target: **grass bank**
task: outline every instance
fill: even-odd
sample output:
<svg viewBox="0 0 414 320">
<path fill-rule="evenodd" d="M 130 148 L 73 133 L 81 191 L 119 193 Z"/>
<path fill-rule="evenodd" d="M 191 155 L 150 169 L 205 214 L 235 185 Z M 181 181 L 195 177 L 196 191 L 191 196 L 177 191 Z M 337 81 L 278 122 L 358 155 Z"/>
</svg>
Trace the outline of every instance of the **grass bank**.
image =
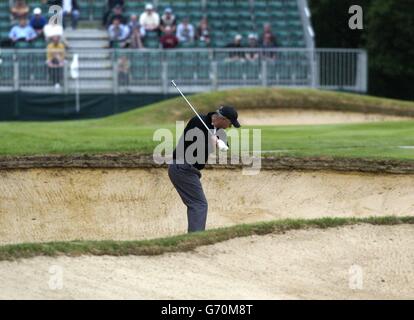
<svg viewBox="0 0 414 320">
<path fill-rule="evenodd" d="M 316 110 L 353 111 L 367 113 L 377 113 L 397 115 L 405 115 L 414 117 L 414 102 L 389 99 L 346 93 L 309 89 L 265 88 L 245 88 L 239 89 L 211 92 L 193 95 L 189 97 L 190 102 L 201 112 L 208 112 L 216 109 L 219 104 L 229 104 L 234 106 L 238 109 L 261 109 L 294 108 Z M 157 103 L 141 108 L 103 119 L 103 122 L 114 124 L 120 123 L 127 124 L 142 125 L 148 123 L 169 123 L 179 119 L 186 119 L 192 116 L 192 112 L 185 103 L 181 97 L 178 97 Z"/>
<path fill-rule="evenodd" d="M 175 120 L 187 120 L 193 115 L 182 98 L 178 97 L 131 111 L 102 119 L 75 121 L 47 122 L 0 122 L 0 155 L 31 155 L 128 152 L 151 153 L 158 142 L 153 141 L 154 131 L 160 128 L 174 129 Z M 262 130 L 262 150 L 267 150 L 273 155 L 278 154 L 296 156 L 319 156 L 373 158 L 382 159 L 414 159 L 414 149 L 400 147 L 414 146 L 414 120 L 409 121 L 354 124 L 287 126 L 254 126 Z M 389 114 L 414 113 L 414 103 L 352 94 L 301 89 L 287 89 L 255 88 L 223 91 L 193 95 L 189 98 L 202 113 L 213 110 L 220 104 L 231 104 L 240 109 L 291 108 L 335 110 L 348 110 L 364 112 L 380 112 Z"/>
<path fill-rule="evenodd" d="M 290 219 L 241 225 L 224 228 L 214 229 L 201 232 L 158 239 L 138 241 L 82 241 L 60 242 L 40 243 L 20 244 L 0 246 L 0 260 L 11 260 L 23 258 L 29 258 L 37 256 L 54 256 L 65 255 L 69 256 L 92 255 L 109 255 L 114 256 L 137 255 L 158 255 L 173 252 L 184 252 L 193 250 L 200 246 L 209 245 L 239 237 L 245 237 L 255 235 L 261 235 L 281 233 L 292 230 L 315 228 L 323 229 L 360 224 L 383 225 L 414 224 L 414 217 L 390 217 L 352 218 L 323 218 L 307 220 L 301 219 Z"/>
</svg>

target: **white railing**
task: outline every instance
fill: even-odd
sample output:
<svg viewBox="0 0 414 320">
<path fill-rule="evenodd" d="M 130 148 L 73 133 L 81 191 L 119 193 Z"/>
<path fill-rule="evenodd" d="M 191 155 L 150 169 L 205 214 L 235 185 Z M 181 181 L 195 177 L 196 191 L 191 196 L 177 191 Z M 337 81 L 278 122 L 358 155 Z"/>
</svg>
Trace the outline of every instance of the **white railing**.
<svg viewBox="0 0 414 320">
<path fill-rule="evenodd" d="M 117 50 L 103 49 L 98 51 L 84 50 L 76 50 L 79 55 L 80 73 L 79 83 L 81 92 L 152 92 L 167 93 L 172 90 L 169 85 L 170 80 L 174 79 L 188 92 L 208 91 L 233 87 L 264 86 L 307 87 L 360 92 L 367 92 L 367 55 L 365 50 L 353 49 L 284 49 L 217 49 L 137 50 L 121 49 Z M 0 90 L 5 91 L 17 90 L 70 93 L 74 92 L 75 82 L 70 76 L 70 64 L 74 51 L 67 51 L 65 66 L 60 70 L 51 70 L 46 63 L 46 51 L 42 49 L 29 49 L 11 50 L 0 50 Z M 56 80 L 61 85 L 55 86 Z"/>
</svg>

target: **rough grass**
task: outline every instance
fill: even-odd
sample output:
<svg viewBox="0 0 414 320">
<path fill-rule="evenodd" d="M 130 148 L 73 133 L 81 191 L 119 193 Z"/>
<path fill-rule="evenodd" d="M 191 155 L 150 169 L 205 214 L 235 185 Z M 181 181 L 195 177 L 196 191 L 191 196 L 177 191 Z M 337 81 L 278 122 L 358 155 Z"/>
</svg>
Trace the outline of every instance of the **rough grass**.
<svg viewBox="0 0 414 320">
<path fill-rule="evenodd" d="M 69 256 L 92 255 L 109 255 L 114 256 L 137 255 L 158 255 L 171 252 L 184 252 L 193 250 L 200 246 L 210 245 L 235 238 L 256 235 L 261 235 L 282 233 L 291 230 L 314 228 L 324 229 L 359 224 L 384 225 L 414 224 L 414 217 L 401 217 L 388 216 L 384 217 L 358 218 L 323 218 L 306 220 L 302 219 L 289 219 L 251 224 L 246 224 L 223 228 L 208 230 L 204 232 L 200 232 L 158 239 L 137 241 L 82 241 L 37 243 L 19 244 L 0 246 L 0 260 L 13 260 L 23 258 L 29 258 L 37 256 L 54 256 L 65 255 Z"/>
<path fill-rule="evenodd" d="M 335 110 L 342 111 L 375 112 L 387 114 L 402 115 L 410 115 L 414 118 L 414 102 L 411 102 L 345 93 L 308 89 L 264 88 L 245 88 L 238 89 L 197 94 L 188 97 L 191 103 L 202 113 L 208 112 L 217 109 L 218 105 L 229 104 L 234 106 L 238 109 L 256 109 L 295 108 L 317 110 Z M 120 123 L 125 124 L 143 125 L 149 123 L 170 123 L 180 119 L 187 119 L 192 116 L 192 112 L 186 105 L 181 97 L 177 97 L 124 113 L 106 118 L 102 121 L 114 124 Z"/>
</svg>

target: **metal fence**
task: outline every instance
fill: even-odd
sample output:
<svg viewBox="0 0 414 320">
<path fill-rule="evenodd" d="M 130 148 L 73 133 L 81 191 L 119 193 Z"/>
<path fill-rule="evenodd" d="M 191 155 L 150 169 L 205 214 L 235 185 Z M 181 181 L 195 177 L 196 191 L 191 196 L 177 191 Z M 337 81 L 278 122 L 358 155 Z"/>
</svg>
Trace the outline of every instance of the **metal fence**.
<svg viewBox="0 0 414 320">
<path fill-rule="evenodd" d="M 195 49 L 157 50 L 143 49 L 139 50 L 121 49 L 112 49 L 67 51 L 64 67 L 53 71 L 46 63 L 46 49 L 30 49 L 10 50 L 0 50 L 0 91 L 18 90 L 63 93 L 75 92 L 76 80 L 71 78 L 70 69 L 71 61 L 74 53 L 79 54 L 79 85 L 81 92 L 150 92 L 167 93 L 172 90 L 169 85 L 171 79 L 175 79 L 187 92 L 194 92 L 216 90 L 233 87 L 256 86 L 273 86 L 306 87 L 363 92 L 367 92 L 367 51 L 354 49 L 237 49 Z"/>
</svg>

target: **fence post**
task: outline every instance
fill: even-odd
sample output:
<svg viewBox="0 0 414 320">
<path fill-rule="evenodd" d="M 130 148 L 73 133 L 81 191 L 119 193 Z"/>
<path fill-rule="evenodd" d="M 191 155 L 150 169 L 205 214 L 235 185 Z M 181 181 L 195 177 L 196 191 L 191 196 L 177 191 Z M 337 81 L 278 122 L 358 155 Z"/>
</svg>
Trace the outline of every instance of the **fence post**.
<svg viewBox="0 0 414 320">
<path fill-rule="evenodd" d="M 267 87 L 268 83 L 267 80 L 267 61 L 264 59 L 263 58 L 261 65 L 262 71 L 261 69 L 262 82 L 262 86 Z"/>
<path fill-rule="evenodd" d="M 161 78 L 162 84 L 161 82 L 162 90 L 163 94 L 167 94 L 168 92 L 168 85 L 169 87 L 168 78 L 168 62 L 164 60 L 162 63 L 161 74 Z"/>
<path fill-rule="evenodd" d="M 312 88 L 316 88 L 319 86 L 318 83 L 318 66 L 316 57 L 315 53 L 315 49 L 311 49 L 310 54 L 310 58 L 311 76 L 311 86 Z"/>
<path fill-rule="evenodd" d="M 113 69 L 112 67 L 113 85 L 113 92 L 114 94 L 118 94 L 119 92 L 119 85 L 118 72 L 119 68 L 118 64 L 118 60 L 116 59 L 115 50 L 112 50 L 111 55 L 112 63 Z"/>
<path fill-rule="evenodd" d="M 69 91 L 69 72 L 68 63 L 64 63 L 64 92 L 67 94 Z"/>
<path fill-rule="evenodd" d="M 17 54 L 15 55 L 14 56 L 13 71 L 14 75 L 13 80 L 14 78 L 14 91 L 18 91 L 20 89 L 19 76 L 19 62 L 17 56 Z"/>
<path fill-rule="evenodd" d="M 218 88 L 218 66 L 216 61 L 212 61 L 211 64 L 211 74 L 212 86 L 213 90 L 217 90 Z"/>
<path fill-rule="evenodd" d="M 366 50 L 362 51 L 358 54 L 357 75 L 357 82 L 358 80 L 357 86 L 357 90 L 361 92 L 367 92 L 368 86 L 368 78 L 367 74 L 368 74 L 367 70 L 368 66 L 368 58 Z"/>
</svg>

